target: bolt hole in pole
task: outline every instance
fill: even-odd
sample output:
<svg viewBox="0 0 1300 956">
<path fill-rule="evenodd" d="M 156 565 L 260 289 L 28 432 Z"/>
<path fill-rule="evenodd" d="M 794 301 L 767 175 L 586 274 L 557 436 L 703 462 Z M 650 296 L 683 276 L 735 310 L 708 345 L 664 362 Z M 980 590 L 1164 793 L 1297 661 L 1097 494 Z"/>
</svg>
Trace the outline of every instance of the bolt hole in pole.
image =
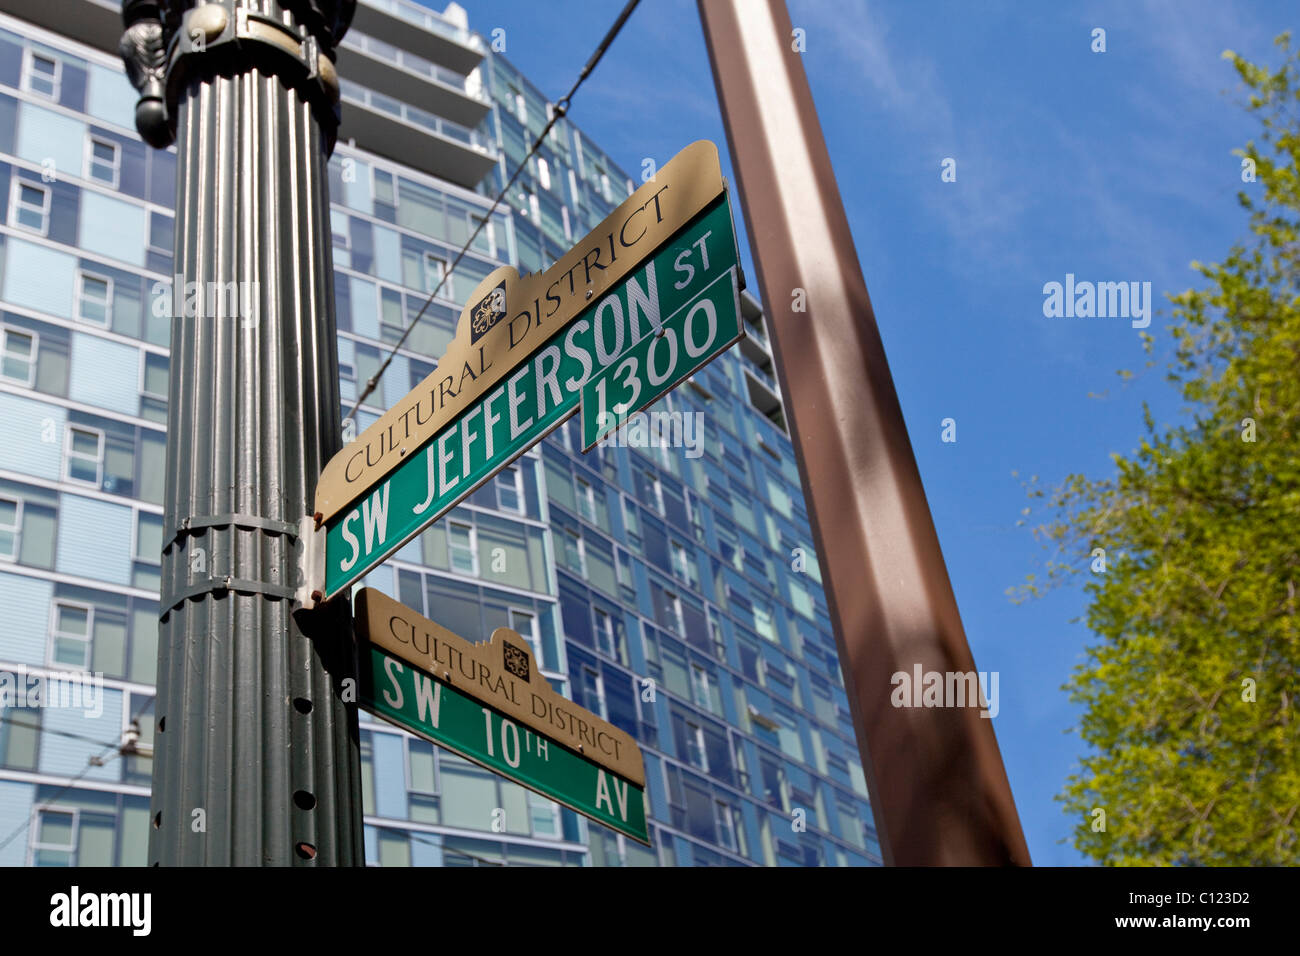
<svg viewBox="0 0 1300 956">
<path fill-rule="evenodd" d="M 303 810 L 313 810 L 317 803 L 315 796 L 310 792 L 303 790 L 296 790 L 293 798 L 296 805 Z"/>
<path fill-rule="evenodd" d="M 301 859 L 312 860 L 316 859 L 316 847 L 313 845 L 304 841 L 296 844 L 295 849 L 296 853 Z"/>
<path fill-rule="evenodd" d="M 154 815 L 153 822 L 153 827 L 158 830 L 161 826 L 161 810 Z"/>
<path fill-rule="evenodd" d="M 157 730 L 160 734 L 165 731 L 165 726 L 166 720 L 165 715 L 159 719 Z"/>
<path fill-rule="evenodd" d="M 296 697 L 293 702 L 295 709 L 300 713 L 305 715 L 310 714 L 313 708 L 312 702 L 306 698 Z"/>
</svg>

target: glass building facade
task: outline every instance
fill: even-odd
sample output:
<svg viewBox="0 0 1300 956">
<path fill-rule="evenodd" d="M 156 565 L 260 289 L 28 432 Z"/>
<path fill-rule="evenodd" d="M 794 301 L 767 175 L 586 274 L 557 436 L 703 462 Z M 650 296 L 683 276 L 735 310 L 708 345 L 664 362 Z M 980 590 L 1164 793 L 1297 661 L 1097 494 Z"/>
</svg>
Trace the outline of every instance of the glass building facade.
<svg viewBox="0 0 1300 956">
<path fill-rule="evenodd" d="M 758 303 L 745 295 L 746 339 L 655 406 L 702 423 L 699 446 L 582 449 L 576 416 L 364 580 L 472 641 L 506 625 L 530 640 L 539 666 L 559 691 L 633 735 L 644 749 L 653 848 L 643 847 L 378 719 L 360 715 L 367 862 L 384 865 L 871 865 L 881 861 L 802 495 Z M 175 152 L 148 149 L 133 130 L 134 94 L 114 53 L 119 32 L 115 3 L 71 0 L 56 13 L 39 2 L 0 0 L 0 617 L 0 865 L 137 865 L 145 863 L 152 761 L 122 741 L 134 726 L 142 749 L 152 744 L 171 299 Z M 456 4 L 440 14 L 402 0 L 363 0 L 339 55 L 345 121 L 329 168 L 343 413 L 433 290 L 446 281 L 354 422 L 358 433 L 435 368 L 470 292 L 497 265 L 544 270 L 633 191 L 634 181 L 566 119 L 560 120 L 450 277 L 445 272 L 551 114 L 547 99 L 470 27 Z M 103 674 L 103 692 L 69 702 L 83 674 Z"/>
</svg>

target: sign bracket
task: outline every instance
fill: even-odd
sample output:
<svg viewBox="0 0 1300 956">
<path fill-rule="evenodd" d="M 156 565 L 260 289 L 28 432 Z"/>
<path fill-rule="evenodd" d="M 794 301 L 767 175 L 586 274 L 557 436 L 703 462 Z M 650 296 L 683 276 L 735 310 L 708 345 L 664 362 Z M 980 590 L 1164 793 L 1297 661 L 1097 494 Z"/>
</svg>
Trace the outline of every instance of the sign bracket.
<svg viewBox="0 0 1300 956">
<path fill-rule="evenodd" d="M 298 552 L 298 586 L 294 594 L 294 601 L 304 608 L 314 608 L 323 598 L 325 583 L 325 533 L 313 514 L 300 518 L 297 532 Z"/>
</svg>

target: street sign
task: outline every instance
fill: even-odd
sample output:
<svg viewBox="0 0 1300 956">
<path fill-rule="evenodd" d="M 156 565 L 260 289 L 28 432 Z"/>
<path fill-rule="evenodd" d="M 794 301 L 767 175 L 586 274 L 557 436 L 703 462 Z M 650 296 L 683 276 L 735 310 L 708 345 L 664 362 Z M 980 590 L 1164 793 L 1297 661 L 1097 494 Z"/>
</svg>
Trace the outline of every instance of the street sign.
<svg viewBox="0 0 1300 956">
<path fill-rule="evenodd" d="M 316 521 L 325 528 L 323 597 L 327 599 L 356 581 L 573 414 L 579 407 L 584 383 L 628 354 L 726 274 L 739 270 L 734 227 L 713 144 L 701 141 L 686 148 L 548 271 L 520 277 L 512 267 L 493 270 L 471 297 L 446 355 L 427 379 L 327 464 L 316 489 Z M 692 344 L 703 342 L 704 324 L 698 320 Z"/>
<path fill-rule="evenodd" d="M 646 817 L 644 764 L 633 737 L 556 693 L 537 668 L 527 641 L 511 629 L 497 628 L 487 643 L 473 644 L 373 589 L 363 589 L 357 594 L 355 619 L 358 638 L 360 682 L 359 703 L 364 709 L 649 846 Z"/>
<path fill-rule="evenodd" d="M 693 299 L 664 321 L 660 333 L 644 336 L 616 360 L 591 376 L 581 387 L 581 421 L 584 452 L 638 411 L 648 406 L 744 336 L 740 311 L 738 270 L 734 267 L 714 280 Z"/>
</svg>

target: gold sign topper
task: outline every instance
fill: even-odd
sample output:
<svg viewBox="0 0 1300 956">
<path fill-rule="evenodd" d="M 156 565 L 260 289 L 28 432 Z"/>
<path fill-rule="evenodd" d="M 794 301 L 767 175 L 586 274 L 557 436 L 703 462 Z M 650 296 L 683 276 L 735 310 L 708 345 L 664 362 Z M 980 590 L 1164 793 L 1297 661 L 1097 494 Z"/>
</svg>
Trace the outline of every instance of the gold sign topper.
<svg viewBox="0 0 1300 956">
<path fill-rule="evenodd" d="M 536 666 L 527 641 L 514 631 L 503 627 L 494 630 L 488 642 L 474 644 L 374 589 L 364 588 L 356 595 L 356 625 L 358 637 L 403 660 L 538 733 L 541 737 L 557 742 L 642 788 L 645 784 L 643 759 L 636 741 L 629 734 L 555 692 Z"/>
<path fill-rule="evenodd" d="M 460 316 L 455 336 L 433 373 L 327 463 L 317 484 L 315 509 L 318 520 L 324 523 L 351 504 L 426 443 L 548 340 L 632 271 L 724 191 L 716 146 L 707 140 L 689 144 L 547 271 L 520 277 L 514 267 L 498 267 L 480 283 Z"/>
</svg>

